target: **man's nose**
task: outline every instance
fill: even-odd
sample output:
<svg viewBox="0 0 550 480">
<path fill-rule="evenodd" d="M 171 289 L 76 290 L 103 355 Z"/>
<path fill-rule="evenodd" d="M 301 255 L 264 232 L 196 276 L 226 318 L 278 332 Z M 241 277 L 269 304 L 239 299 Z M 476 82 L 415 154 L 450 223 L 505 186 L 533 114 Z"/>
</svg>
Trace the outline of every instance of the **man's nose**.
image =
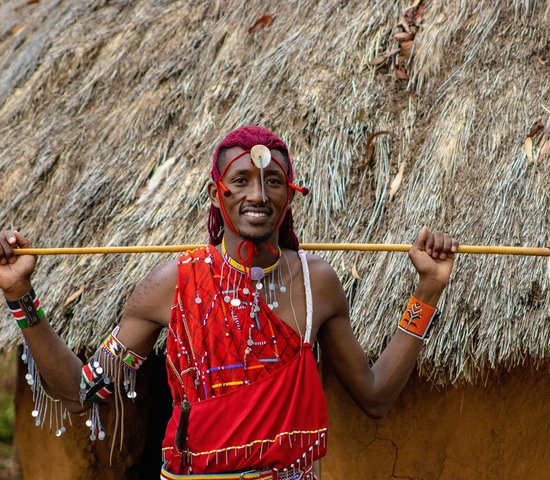
<svg viewBox="0 0 550 480">
<path fill-rule="evenodd" d="M 260 204 L 265 203 L 263 194 L 261 178 L 250 180 L 249 185 L 249 189 L 247 193 L 247 198 L 251 203 Z"/>
</svg>

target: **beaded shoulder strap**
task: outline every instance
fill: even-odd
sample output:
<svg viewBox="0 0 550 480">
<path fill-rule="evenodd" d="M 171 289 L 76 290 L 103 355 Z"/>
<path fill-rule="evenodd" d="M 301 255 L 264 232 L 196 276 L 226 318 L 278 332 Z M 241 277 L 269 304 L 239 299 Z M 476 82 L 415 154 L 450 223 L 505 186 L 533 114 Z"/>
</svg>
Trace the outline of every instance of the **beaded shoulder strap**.
<svg viewBox="0 0 550 480">
<path fill-rule="evenodd" d="M 301 248 L 298 252 L 302 265 L 303 274 L 304 280 L 304 285 L 306 297 L 306 331 L 304 341 L 310 344 L 311 338 L 312 329 L 313 321 L 313 307 L 311 287 L 309 269 L 305 252 Z"/>
</svg>

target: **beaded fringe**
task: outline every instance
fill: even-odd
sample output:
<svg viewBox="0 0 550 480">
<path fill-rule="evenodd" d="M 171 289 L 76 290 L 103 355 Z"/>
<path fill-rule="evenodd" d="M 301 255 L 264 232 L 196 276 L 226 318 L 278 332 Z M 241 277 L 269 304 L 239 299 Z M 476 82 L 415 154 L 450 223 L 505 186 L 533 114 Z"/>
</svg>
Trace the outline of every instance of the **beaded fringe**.
<svg viewBox="0 0 550 480">
<path fill-rule="evenodd" d="M 125 347 L 116 337 L 119 327 L 117 327 L 109 337 L 89 360 L 83 368 L 83 374 L 80 388 L 80 400 L 82 405 L 87 401 L 93 402 L 86 425 L 90 428 L 90 437 L 92 441 L 96 439 L 103 440 L 106 435 L 100 420 L 98 403 L 114 392 L 115 396 L 116 430 L 119 423 L 119 409 L 123 413 L 122 393 L 121 384 L 128 398 L 132 399 L 136 398 L 137 394 L 135 389 L 136 383 L 137 370 L 146 359 L 138 355 Z"/>
<path fill-rule="evenodd" d="M 105 440 L 106 434 L 100 419 L 99 408 L 99 401 L 103 399 L 96 395 L 94 399 L 87 397 L 88 390 L 101 382 L 104 389 L 110 393 L 115 390 L 117 417 L 117 424 L 119 407 L 122 402 L 120 389 L 116 384 L 121 383 L 128 398 L 133 399 L 137 396 L 135 389 L 137 369 L 144 359 L 127 350 L 121 355 L 113 358 L 103 346 L 90 358 L 88 363 L 94 376 L 93 381 L 81 385 L 80 399 L 82 404 L 87 400 L 94 402 L 89 410 L 88 417 L 85 424 L 90 430 L 90 440 Z M 21 359 L 27 366 L 27 372 L 25 378 L 31 388 L 34 405 L 32 416 L 35 420 L 35 426 L 42 428 L 48 426 L 50 432 L 54 432 L 58 437 L 65 433 L 67 426 L 72 427 L 72 420 L 70 412 L 64 407 L 62 401 L 51 397 L 44 388 L 33 357 L 26 343 L 24 343 Z"/>
<path fill-rule="evenodd" d="M 42 384 L 40 376 L 31 353 L 26 343 L 24 343 L 21 359 L 27 366 L 28 371 L 25 377 L 28 384 L 30 385 L 33 397 L 34 407 L 31 417 L 35 418 L 35 426 L 42 428 L 49 424 L 49 432 L 55 431 L 55 435 L 59 437 L 66 431 L 65 423 L 68 422 L 69 426 L 72 426 L 71 416 L 60 400 L 52 398 L 45 390 Z"/>
</svg>

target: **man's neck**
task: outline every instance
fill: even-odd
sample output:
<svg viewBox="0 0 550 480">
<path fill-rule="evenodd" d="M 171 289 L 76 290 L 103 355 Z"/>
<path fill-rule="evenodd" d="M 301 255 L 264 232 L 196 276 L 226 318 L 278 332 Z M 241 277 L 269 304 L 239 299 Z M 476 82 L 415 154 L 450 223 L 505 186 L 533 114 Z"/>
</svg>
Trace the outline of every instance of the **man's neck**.
<svg viewBox="0 0 550 480">
<path fill-rule="evenodd" d="M 276 234 L 266 241 L 255 243 L 257 242 L 251 242 L 256 248 L 257 254 L 247 261 L 247 267 L 256 266 L 263 268 L 266 268 L 274 264 L 277 260 L 279 256 L 278 247 L 278 236 Z M 232 259 L 240 263 L 241 262 L 240 258 L 246 258 L 248 254 L 247 251 L 247 243 L 242 244 L 239 252 L 237 252 L 237 248 L 244 240 L 231 232 L 226 234 L 224 237 L 224 241 L 227 252 Z"/>
</svg>

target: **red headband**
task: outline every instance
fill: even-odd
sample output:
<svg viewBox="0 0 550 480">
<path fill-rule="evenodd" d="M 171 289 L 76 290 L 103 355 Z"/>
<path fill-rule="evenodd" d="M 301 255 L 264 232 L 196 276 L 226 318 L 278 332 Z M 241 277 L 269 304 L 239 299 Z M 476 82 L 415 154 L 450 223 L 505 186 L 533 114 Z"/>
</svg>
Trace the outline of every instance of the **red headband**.
<svg viewBox="0 0 550 480">
<path fill-rule="evenodd" d="M 223 183 L 223 179 L 228 169 L 232 163 L 246 154 L 250 153 L 251 149 L 247 149 L 249 150 L 245 150 L 234 157 L 228 162 L 219 176 L 219 178 L 216 183 L 223 192 L 224 196 L 227 197 L 231 195 L 231 192 L 227 186 Z M 309 193 L 309 189 L 306 187 L 300 187 L 294 184 L 289 180 L 289 176 L 286 171 L 282 164 L 273 156 L 271 156 L 271 161 L 274 161 L 279 167 L 284 174 L 286 182 L 288 187 L 298 192 L 305 196 Z M 291 171 L 290 160 L 289 161 L 289 171 Z"/>
</svg>

